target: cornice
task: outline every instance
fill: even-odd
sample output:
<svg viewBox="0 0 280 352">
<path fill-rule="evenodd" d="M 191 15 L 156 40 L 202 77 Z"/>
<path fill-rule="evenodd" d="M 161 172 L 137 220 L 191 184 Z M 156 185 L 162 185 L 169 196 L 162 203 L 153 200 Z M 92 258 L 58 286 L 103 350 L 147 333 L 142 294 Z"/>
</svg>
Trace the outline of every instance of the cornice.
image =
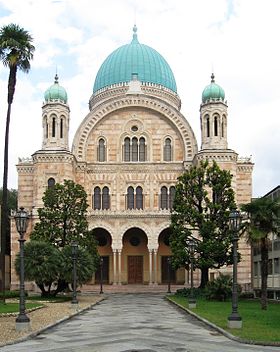
<svg viewBox="0 0 280 352">
<path fill-rule="evenodd" d="M 150 219 L 148 218 L 154 219 L 156 218 L 169 220 L 171 216 L 170 211 L 166 210 L 157 210 L 159 211 L 150 210 L 134 209 L 132 210 L 115 211 L 109 210 L 92 210 L 88 212 L 88 216 L 89 220 L 92 219 L 98 218 L 99 219 L 127 219 L 132 218 L 137 219 L 139 218 L 144 219 L 142 218 Z"/>
</svg>

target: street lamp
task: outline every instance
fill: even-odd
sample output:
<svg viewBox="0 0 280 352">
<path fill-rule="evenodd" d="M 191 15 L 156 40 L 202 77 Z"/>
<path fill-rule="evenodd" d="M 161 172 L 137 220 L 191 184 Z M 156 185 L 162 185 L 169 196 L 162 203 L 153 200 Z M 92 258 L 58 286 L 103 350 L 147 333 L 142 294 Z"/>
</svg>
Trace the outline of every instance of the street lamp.
<svg viewBox="0 0 280 352">
<path fill-rule="evenodd" d="M 14 217 L 15 218 L 16 226 L 17 230 L 20 235 L 19 241 L 20 247 L 20 286 L 19 309 L 19 314 L 16 319 L 16 330 L 19 331 L 30 330 L 31 326 L 30 325 L 30 321 L 29 317 L 25 314 L 25 298 L 24 275 L 24 241 L 25 243 L 24 235 L 26 232 L 27 227 L 29 218 L 27 211 L 26 212 L 22 206 L 16 213 Z"/>
<path fill-rule="evenodd" d="M 237 274 L 238 252 L 237 254 L 238 234 L 242 218 L 241 214 L 237 209 L 233 209 L 229 216 L 229 220 L 230 228 L 233 232 L 233 240 L 232 238 L 233 246 L 233 273 L 232 296 L 232 312 L 228 319 L 228 328 L 235 328 L 239 329 L 242 328 L 242 319 L 238 312 L 238 291 Z"/>
<path fill-rule="evenodd" d="M 103 259 L 101 256 L 100 261 L 100 294 L 103 294 Z"/>
<path fill-rule="evenodd" d="M 168 255 L 167 260 L 167 267 L 168 283 L 168 288 L 167 293 L 171 293 L 171 275 L 170 270 L 171 272 L 170 268 L 171 270 L 170 266 L 171 268 L 171 259 Z"/>
<path fill-rule="evenodd" d="M 77 251 L 78 245 L 77 243 L 73 241 L 71 244 L 72 250 L 73 269 L 73 287 L 72 302 L 70 302 L 74 305 L 76 305 L 78 304 L 77 295 L 77 264 L 76 266 L 77 258 Z"/>
<path fill-rule="evenodd" d="M 189 308 L 196 308 L 196 300 L 194 294 L 193 276 L 194 262 L 194 254 L 195 244 L 194 240 L 191 239 L 188 243 L 190 253 L 191 269 L 191 288 L 190 295 L 188 300 Z"/>
</svg>

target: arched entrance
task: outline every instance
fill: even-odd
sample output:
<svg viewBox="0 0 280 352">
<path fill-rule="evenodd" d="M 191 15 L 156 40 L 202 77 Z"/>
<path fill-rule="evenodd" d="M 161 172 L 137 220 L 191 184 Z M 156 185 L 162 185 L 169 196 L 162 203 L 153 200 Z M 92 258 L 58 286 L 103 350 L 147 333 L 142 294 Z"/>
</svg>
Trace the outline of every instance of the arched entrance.
<svg viewBox="0 0 280 352">
<path fill-rule="evenodd" d="M 147 245 L 148 241 L 147 236 L 144 231 L 138 228 L 131 228 L 124 233 L 123 240 L 123 261 L 124 273 L 127 273 L 125 280 L 128 284 L 141 284 L 149 282 L 148 263 L 149 258 Z"/>
<path fill-rule="evenodd" d="M 168 283 L 169 278 L 168 275 L 168 267 L 169 265 L 168 260 L 169 256 L 172 260 L 172 254 L 169 243 L 169 239 L 171 234 L 170 228 L 166 228 L 160 233 L 158 241 L 159 241 L 159 247 L 158 252 L 160 260 L 161 276 L 161 283 L 164 284 Z M 170 267 L 170 282 L 174 284 L 176 283 L 176 272 L 173 268 L 171 264 Z"/>
<path fill-rule="evenodd" d="M 112 264 L 112 248 L 111 250 L 112 239 L 110 233 L 106 230 L 102 228 L 97 228 L 92 230 L 93 235 L 97 241 L 97 247 L 99 255 L 102 257 L 103 261 L 102 269 L 103 279 L 103 283 L 107 284 L 111 282 L 112 280 L 111 278 L 110 280 L 112 269 L 111 270 Z M 95 283 L 100 283 L 101 271 L 101 267 L 98 267 L 97 271 L 95 273 Z"/>
</svg>

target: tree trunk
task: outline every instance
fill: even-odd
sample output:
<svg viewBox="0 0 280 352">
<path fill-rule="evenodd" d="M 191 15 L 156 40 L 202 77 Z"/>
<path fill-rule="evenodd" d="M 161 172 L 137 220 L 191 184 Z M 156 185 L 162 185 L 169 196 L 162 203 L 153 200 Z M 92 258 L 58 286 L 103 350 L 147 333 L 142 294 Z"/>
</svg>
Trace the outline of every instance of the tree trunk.
<svg viewBox="0 0 280 352">
<path fill-rule="evenodd" d="M 201 268 L 201 280 L 199 288 L 205 288 L 205 287 L 209 280 L 209 274 L 208 276 L 209 270 L 209 268 L 208 267 L 205 267 Z"/>
<path fill-rule="evenodd" d="M 268 240 L 266 237 L 261 239 L 261 309 L 266 311 L 267 307 L 267 289 L 268 269 Z"/>
<path fill-rule="evenodd" d="M 9 131 L 11 111 L 11 106 L 13 99 L 15 88 L 16 82 L 16 78 L 17 66 L 11 66 L 10 69 L 8 84 L 8 105 L 6 121 L 6 126 L 4 148 L 4 154 L 3 177 L 3 188 L 2 201 L 1 224 L 1 269 L 2 283 L 1 287 L 3 294 L 3 300 L 5 303 L 5 285 L 6 287 L 5 278 L 5 265 L 6 243 L 6 238 L 7 224 L 9 220 L 8 207 L 8 171 L 9 139 Z"/>
</svg>

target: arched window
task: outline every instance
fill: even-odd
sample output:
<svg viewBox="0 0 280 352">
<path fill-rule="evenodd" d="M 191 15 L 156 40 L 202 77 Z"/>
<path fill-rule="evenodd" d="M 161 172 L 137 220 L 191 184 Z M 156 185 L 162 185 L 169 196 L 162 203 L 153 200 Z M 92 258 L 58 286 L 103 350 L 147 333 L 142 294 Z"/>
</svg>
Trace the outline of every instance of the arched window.
<svg viewBox="0 0 280 352">
<path fill-rule="evenodd" d="M 169 192 L 169 208 L 172 209 L 173 207 L 173 205 L 175 197 L 175 192 L 176 190 L 174 186 L 171 186 Z"/>
<path fill-rule="evenodd" d="M 161 191 L 160 204 L 160 208 L 163 209 L 168 209 L 168 192 L 167 187 L 163 186 L 162 188 L 161 186 Z"/>
<path fill-rule="evenodd" d="M 130 161 L 130 138 L 126 137 L 124 141 L 124 161 Z"/>
<path fill-rule="evenodd" d="M 48 186 L 48 188 L 53 188 L 55 184 L 55 179 L 53 178 L 49 178 L 47 182 Z"/>
<path fill-rule="evenodd" d="M 60 122 L 60 138 L 63 138 L 63 120 L 61 117 Z"/>
<path fill-rule="evenodd" d="M 106 186 L 105 186 L 102 191 L 102 209 L 109 209 L 110 207 L 110 201 L 109 188 Z"/>
<path fill-rule="evenodd" d="M 207 114 L 206 121 L 206 133 L 207 137 L 210 137 L 210 120 L 208 115 Z"/>
<path fill-rule="evenodd" d="M 99 188 L 98 186 L 94 188 L 93 204 L 93 208 L 96 210 L 97 208 L 98 210 L 101 209 L 101 193 L 100 186 Z"/>
<path fill-rule="evenodd" d="M 224 114 L 222 118 L 221 131 L 222 137 L 225 137 L 225 118 Z"/>
<path fill-rule="evenodd" d="M 143 137 L 142 136 L 139 140 L 139 161 L 145 161 L 146 159 L 146 153 L 145 138 Z"/>
<path fill-rule="evenodd" d="M 171 140 L 170 138 L 166 138 L 165 140 L 164 147 L 164 161 L 170 161 L 172 160 L 171 147 Z"/>
<path fill-rule="evenodd" d="M 143 191 L 141 187 L 139 185 L 136 189 L 136 209 L 143 209 Z"/>
<path fill-rule="evenodd" d="M 102 137 L 100 140 L 99 138 L 98 147 L 98 160 L 99 162 L 103 162 L 106 161 L 106 148 L 105 141 Z"/>
<path fill-rule="evenodd" d="M 127 192 L 127 209 L 134 209 L 134 191 L 133 187 L 129 186 L 131 187 L 128 187 Z"/>
<path fill-rule="evenodd" d="M 132 161 L 138 161 L 138 139 L 135 137 L 133 137 L 132 140 Z"/>
<path fill-rule="evenodd" d="M 218 117 L 216 116 L 214 116 L 214 136 L 218 136 Z"/>
<path fill-rule="evenodd" d="M 52 119 L 52 137 L 55 137 L 56 133 L 56 119 L 54 116 Z"/>
</svg>

